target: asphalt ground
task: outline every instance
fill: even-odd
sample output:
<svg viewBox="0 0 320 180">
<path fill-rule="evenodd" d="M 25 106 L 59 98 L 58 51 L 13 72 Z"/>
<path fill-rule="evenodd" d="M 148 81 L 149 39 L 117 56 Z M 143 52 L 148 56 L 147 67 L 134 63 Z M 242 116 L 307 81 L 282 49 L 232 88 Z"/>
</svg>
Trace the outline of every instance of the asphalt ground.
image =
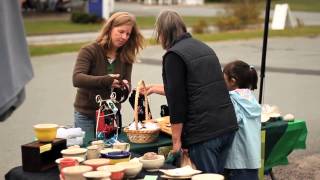
<svg viewBox="0 0 320 180">
<path fill-rule="evenodd" d="M 320 147 L 319 104 L 320 96 L 318 90 L 320 87 L 320 36 L 316 37 L 282 38 L 273 38 L 269 40 L 269 46 L 267 55 L 266 72 L 264 92 L 264 103 L 278 106 L 283 114 L 292 113 L 297 118 L 306 120 L 308 129 L 307 149 L 296 151 L 290 156 L 299 157 L 314 153 L 319 153 Z M 72 85 L 71 77 L 73 68 L 77 53 L 66 53 L 48 56 L 36 57 L 31 58 L 35 76 L 26 87 L 26 100 L 14 113 L 7 121 L 0 123 L 0 139 L 1 145 L 0 152 L 1 156 L 0 169 L 0 176 L 2 176 L 12 168 L 21 164 L 21 153 L 20 146 L 34 140 L 33 125 L 39 123 L 51 122 L 61 125 L 73 125 L 73 103 L 76 90 Z M 261 60 L 262 40 L 259 39 L 244 41 L 231 41 L 212 43 L 208 43 L 216 52 L 222 64 L 229 62 L 235 59 L 241 59 L 245 61 L 259 69 Z M 164 51 L 158 46 L 151 46 L 143 50 L 139 57 L 140 62 L 134 65 L 132 77 L 132 83 L 135 87 L 137 82 L 142 79 L 147 83 L 161 83 L 161 58 Z M 160 105 L 167 103 L 165 97 L 157 95 L 150 95 L 151 111 L 154 117 L 160 117 Z M 124 124 L 126 124 L 133 120 L 133 111 L 128 102 L 125 102 L 122 109 Z"/>
</svg>

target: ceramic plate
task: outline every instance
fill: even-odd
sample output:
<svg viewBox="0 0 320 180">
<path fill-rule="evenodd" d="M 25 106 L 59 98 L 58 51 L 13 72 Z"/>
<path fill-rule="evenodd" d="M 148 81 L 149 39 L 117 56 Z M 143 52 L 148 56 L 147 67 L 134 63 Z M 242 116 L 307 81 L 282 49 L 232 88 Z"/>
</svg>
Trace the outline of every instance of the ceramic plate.
<svg viewBox="0 0 320 180">
<path fill-rule="evenodd" d="M 201 171 L 192 169 L 191 166 L 185 166 L 181 168 L 179 168 L 166 170 L 164 169 L 160 169 L 159 171 L 163 172 L 165 175 L 175 177 L 183 177 L 190 176 L 201 173 Z"/>
<path fill-rule="evenodd" d="M 168 179 L 191 179 L 191 176 L 184 176 L 174 177 L 165 175 L 161 175 L 161 178 Z"/>
</svg>

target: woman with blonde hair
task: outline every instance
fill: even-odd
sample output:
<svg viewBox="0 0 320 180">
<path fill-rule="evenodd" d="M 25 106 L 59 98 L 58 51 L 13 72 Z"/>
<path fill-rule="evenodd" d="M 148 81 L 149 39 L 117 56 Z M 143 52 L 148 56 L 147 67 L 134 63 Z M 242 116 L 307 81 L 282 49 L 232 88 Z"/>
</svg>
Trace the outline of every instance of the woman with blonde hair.
<svg viewBox="0 0 320 180">
<path fill-rule="evenodd" d="M 75 125 L 76 127 L 80 127 L 85 133 L 84 145 L 86 145 L 95 138 L 96 117 L 95 112 L 98 108 L 98 105 L 95 100 L 96 95 L 100 95 L 104 99 L 109 99 L 112 88 L 118 88 L 120 84 L 124 84 L 128 87 L 130 87 L 132 69 L 132 65 L 136 60 L 136 56 L 142 48 L 143 44 L 143 38 L 136 24 L 136 20 L 134 16 L 126 12 L 116 12 L 108 19 L 107 19 L 100 32 L 95 42 L 82 47 L 79 53 L 74 67 L 73 76 L 73 83 L 74 87 L 78 88 L 74 104 L 75 112 L 74 111 Z M 121 127 L 121 114 L 117 113 L 120 119 L 117 125 Z M 120 104 L 116 104 L 119 110 L 120 110 Z"/>
</svg>

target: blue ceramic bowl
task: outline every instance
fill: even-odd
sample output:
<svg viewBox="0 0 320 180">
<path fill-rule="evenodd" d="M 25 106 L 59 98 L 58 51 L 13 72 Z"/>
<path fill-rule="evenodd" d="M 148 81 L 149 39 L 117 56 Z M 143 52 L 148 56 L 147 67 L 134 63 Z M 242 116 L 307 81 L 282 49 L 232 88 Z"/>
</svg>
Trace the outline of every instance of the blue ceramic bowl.
<svg viewBox="0 0 320 180">
<path fill-rule="evenodd" d="M 131 159 L 130 158 L 131 153 L 127 151 L 114 151 L 116 152 L 101 153 L 101 156 L 104 158 L 110 159 L 110 164 L 115 164 L 121 162 L 127 162 Z"/>
<path fill-rule="evenodd" d="M 126 151 L 117 151 L 113 152 L 109 152 L 100 154 L 102 155 L 102 157 L 110 159 L 115 159 L 128 158 L 131 154 L 130 152 Z"/>
</svg>

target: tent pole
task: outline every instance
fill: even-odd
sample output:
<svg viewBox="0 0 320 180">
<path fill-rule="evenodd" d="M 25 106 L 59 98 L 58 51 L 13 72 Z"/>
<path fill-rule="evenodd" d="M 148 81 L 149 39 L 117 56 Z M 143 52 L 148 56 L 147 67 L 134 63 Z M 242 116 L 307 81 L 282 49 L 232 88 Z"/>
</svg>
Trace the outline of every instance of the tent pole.
<svg viewBox="0 0 320 180">
<path fill-rule="evenodd" d="M 263 82 L 265 75 L 265 68 L 266 60 L 267 46 L 268 38 L 269 22 L 270 8 L 271 0 L 266 0 L 265 20 L 264 27 L 264 36 L 263 41 L 262 58 L 261 64 L 260 81 L 259 97 L 259 101 L 260 105 L 262 103 L 263 89 Z"/>
</svg>

